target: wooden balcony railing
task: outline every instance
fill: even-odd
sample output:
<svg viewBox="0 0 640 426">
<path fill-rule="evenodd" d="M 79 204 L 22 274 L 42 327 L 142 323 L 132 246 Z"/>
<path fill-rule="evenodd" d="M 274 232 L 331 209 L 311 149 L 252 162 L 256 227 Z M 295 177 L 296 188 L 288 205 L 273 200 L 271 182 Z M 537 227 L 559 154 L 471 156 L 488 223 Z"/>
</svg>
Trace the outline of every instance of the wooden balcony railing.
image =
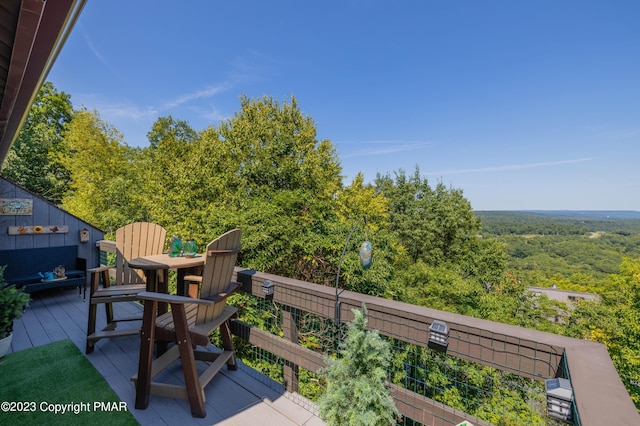
<svg viewBox="0 0 640 426">
<path fill-rule="evenodd" d="M 581 425 L 596 426 L 608 424 L 625 425 L 640 425 L 640 416 L 613 365 L 605 346 L 601 344 L 479 319 L 342 290 L 339 294 L 339 316 L 344 322 L 353 319 L 352 309 L 359 309 L 364 301 L 367 307 L 368 327 L 379 330 L 379 334 L 422 347 L 428 346 L 429 327 L 434 319 L 446 322 L 450 330 L 450 338 L 446 354 L 540 381 L 568 374 L 573 389 L 575 414 Z M 234 334 L 263 349 L 285 360 L 285 385 L 293 391 L 297 385 L 292 373 L 298 366 L 314 372 L 325 366 L 323 355 L 301 346 L 297 343 L 295 326 L 288 311 L 299 310 L 329 319 L 335 318 L 336 293 L 334 288 L 236 267 L 236 280 L 242 283 L 242 291 L 263 298 L 262 282 L 271 281 L 274 286 L 273 301 L 287 307 L 283 315 L 284 339 L 236 320 L 232 328 Z M 425 425 L 443 421 L 453 425 L 468 419 L 475 425 L 488 424 L 437 402 L 392 384 L 394 398 L 400 413 Z"/>
<path fill-rule="evenodd" d="M 300 367 L 316 373 L 325 366 L 324 356 L 300 345 L 292 312 L 302 311 L 331 321 L 336 317 L 348 322 L 353 318 L 352 309 L 359 309 L 364 302 L 367 308 L 368 326 L 379 331 L 382 335 L 422 347 L 428 346 L 429 327 L 435 319 L 446 322 L 450 330 L 450 338 L 446 354 L 539 381 L 549 378 L 569 376 L 573 390 L 575 416 L 583 426 L 617 425 L 640 425 L 640 416 L 613 365 L 605 346 L 601 344 L 508 325 L 342 290 L 339 293 L 338 307 L 336 312 L 336 292 L 334 288 L 237 267 L 233 278 L 242 283 L 242 291 L 260 298 L 265 298 L 262 285 L 266 280 L 274 284 L 273 301 L 285 307 L 282 318 L 284 334 L 282 338 L 239 321 L 232 323 L 232 332 L 251 344 L 285 360 L 284 383 L 288 390 L 297 391 L 296 370 Z M 436 401 L 395 385 L 391 385 L 393 397 L 401 414 L 423 424 L 447 423 L 454 425 L 466 420 L 478 426 L 486 423 Z M 102 251 L 112 252 L 109 242 L 99 245 Z"/>
</svg>

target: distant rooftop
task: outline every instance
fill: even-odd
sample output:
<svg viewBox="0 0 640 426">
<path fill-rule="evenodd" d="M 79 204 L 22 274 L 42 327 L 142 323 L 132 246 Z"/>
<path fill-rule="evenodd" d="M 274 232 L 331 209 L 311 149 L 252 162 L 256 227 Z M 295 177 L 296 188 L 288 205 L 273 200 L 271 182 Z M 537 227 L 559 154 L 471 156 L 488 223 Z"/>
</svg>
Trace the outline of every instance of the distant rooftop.
<svg viewBox="0 0 640 426">
<path fill-rule="evenodd" d="M 575 302 L 581 300 L 600 300 L 600 296 L 599 294 L 583 292 L 571 291 L 550 287 L 528 287 L 527 290 L 538 296 L 545 294 L 549 299 L 564 302 Z"/>
</svg>

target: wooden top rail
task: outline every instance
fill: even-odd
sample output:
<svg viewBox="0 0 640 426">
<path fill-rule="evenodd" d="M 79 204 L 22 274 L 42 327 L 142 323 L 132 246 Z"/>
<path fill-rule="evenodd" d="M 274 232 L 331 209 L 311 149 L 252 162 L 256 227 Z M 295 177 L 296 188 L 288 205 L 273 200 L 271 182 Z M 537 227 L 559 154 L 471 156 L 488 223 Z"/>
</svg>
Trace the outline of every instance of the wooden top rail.
<svg viewBox="0 0 640 426">
<path fill-rule="evenodd" d="M 617 373 L 612 363 L 605 346 L 601 344 L 475 318 L 342 290 L 339 294 L 341 318 L 346 321 L 353 319 L 352 308 L 359 308 L 365 302 L 368 313 L 368 325 L 386 336 L 421 346 L 427 346 L 430 324 L 436 319 L 447 323 L 450 330 L 449 344 L 447 354 L 537 380 L 556 377 L 564 353 L 581 424 L 586 426 L 607 424 L 630 425 L 640 424 L 640 416 Z M 274 285 L 273 301 L 297 309 L 325 318 L 333 319 L 336 296 L 334 288 L 236 267 L 236 281 L 242 283 L 242 290 L 258 297 L 264 297 L 261 284 L 269 279 Z"/>
<path fill-rule="evenodd" d="M 427 346 L 429 334 L 429 327 L 435 319 L 446 322 L 450 330 L 449 346 L 447 352 L 451 355 L 534 379 L 541 380 L 555 376 L 568 338 L 561 336 L 431 309 L 405 303 L 343 290 L 339 297 L 341 304 L 341 317 L 345 322 L 353 319 L 352 309 L 360 309 L 364 301 L 367 307 L 369 328 L 379 330 L 381 334 L 412 344 Z M 261 283 L 268 280 L 275 284 L 273 301 L 326 318 L 334 318 L 335 296 L 335 289 L 329 287 L 258 272 L 250 271 L 248 277 L 252 277 L 250 289 L 246 285 L 246 272 L 238 272 L 238 281 L 244 284 L 243 290 L 262 297 Z"/>
</svg>

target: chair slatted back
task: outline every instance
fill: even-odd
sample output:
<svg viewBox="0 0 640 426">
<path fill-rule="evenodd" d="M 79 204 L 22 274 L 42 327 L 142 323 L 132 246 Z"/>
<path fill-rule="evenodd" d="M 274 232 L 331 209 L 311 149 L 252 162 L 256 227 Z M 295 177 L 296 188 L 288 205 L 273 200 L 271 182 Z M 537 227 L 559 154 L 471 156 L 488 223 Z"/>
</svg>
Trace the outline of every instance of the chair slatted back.
<svg viewBox="0 0 640 426">
<path fill-rule="evenodd" d="M 161 254 L 163 250 L 167 233 L 165 229 L 159 225 L 153 223 L 143 222 L 135 222 L 120 228 L 116 231 L 116 285 L 129 284 L 141 284 L 145 283 L 145 276 L 143 271 L 134 269 L 128 266 L 129 261 L 136 258 L 150 255 Z"/>
<path fill-rule="evenodd" d="M 226 289 L 230 283 L 240 248 L 241 229 L 233 229 L 217 238 L 208 244 L 205 255 L 205 260 L 200 291 L 200 298 L 206 298 L 220 293 Z M 198 305 L 197 317 L 195 323 L 200 324 L 210 321 L 216 318 L 221 314 L 227 304 L 223 301 L 212 306 Z"/>
</svg>

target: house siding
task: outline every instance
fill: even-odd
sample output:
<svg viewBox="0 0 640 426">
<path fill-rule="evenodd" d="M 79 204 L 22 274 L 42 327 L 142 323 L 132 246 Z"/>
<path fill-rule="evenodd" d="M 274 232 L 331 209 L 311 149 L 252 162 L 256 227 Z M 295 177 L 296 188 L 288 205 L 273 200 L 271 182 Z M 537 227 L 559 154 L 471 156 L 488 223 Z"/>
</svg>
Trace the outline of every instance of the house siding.
<svg viewBox="0 0 640 426">
<path fill-rule="evenodd" d="M 4 178 L 0 178 L 0 198 L 8 198 L 29 199 L 33 200 L 33 211 L 31 215 L 0 215 L 0 250 L 7 250 L 78 245 L 78 257 L 87 259 L 87 266 L 90 268 L 99 266 L 99 251 L 96 246 L 96 242 L 104 238 L 104 232 L 88 223 L 83 221 L 36 194 Z M 68 233 L 50 234 L 10 235 L 8 229 L 12 226 L 36 226 L 39 225 L 43 226 L 52 225 L 68 225 Z M 80 231 L 84 228 L 89 230 L 89 241 L 80 243 Z"/>
</svg>

